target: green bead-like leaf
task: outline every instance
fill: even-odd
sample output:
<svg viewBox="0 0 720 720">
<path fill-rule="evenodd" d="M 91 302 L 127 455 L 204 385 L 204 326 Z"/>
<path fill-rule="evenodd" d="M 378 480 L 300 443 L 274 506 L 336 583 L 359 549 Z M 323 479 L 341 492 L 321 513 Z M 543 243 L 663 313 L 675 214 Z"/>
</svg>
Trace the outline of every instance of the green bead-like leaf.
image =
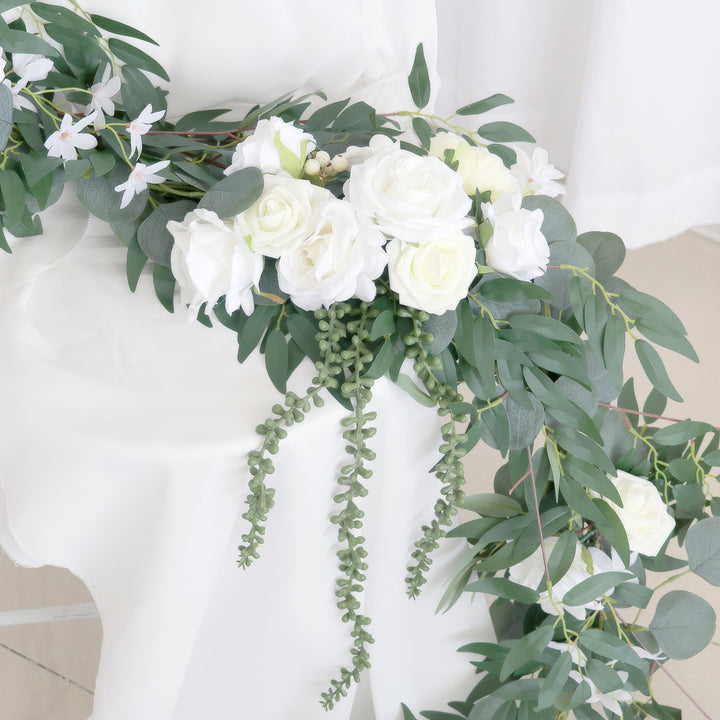
<svg viewBox="0 0 720 720">
<path fill-rule="evenodd" d="M 649 627 L 664 653 L 669 657 L 675 659 L 686 659 L 695 655 L 705 648 L 711 640 L 714 633 L 716 620 L 715 613 L 707 601 L 691 592 L 680 590 L 676 590 L 668 593 L 660 599 L 653 619 Z"/>
<path fill-rule="evenodd" d="M 430 80 L 422 43 L 420 43 L 417 47 L 412 67 L 408 79 L 409 87 L 412 99 L 418 109 L 422 109 L 428 104 L 430 97 Z"/>
</svg>

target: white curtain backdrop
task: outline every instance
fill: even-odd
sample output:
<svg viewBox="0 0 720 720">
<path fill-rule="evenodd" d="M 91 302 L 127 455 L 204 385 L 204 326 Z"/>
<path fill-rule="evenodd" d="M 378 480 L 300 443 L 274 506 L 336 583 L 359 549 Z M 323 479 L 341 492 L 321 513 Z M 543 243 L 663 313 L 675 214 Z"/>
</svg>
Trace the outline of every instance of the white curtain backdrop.
<svg viewBox="0 0 720 720">
<path fill-rule="evenodd" d="M 440 92 L 439 109 L 448 113 L 462 105 L 500 91 L 515 99 L 517 104 L 493 110 L 492 120 L 512 120 L 529 130 L 549 153 L 551 162 L 568 174 L 566 205 L 576 219 L 579 232 L 594 229 L 616 231 L 631 248 L 666 239 L 690 227 L 720 222 L 720 47 L 717 30 L 720 25 L 720 5 L 712 0 L 689 0 L 680 7 L 670 0 L 531 0 L 438 0 Z"/>
</svg>

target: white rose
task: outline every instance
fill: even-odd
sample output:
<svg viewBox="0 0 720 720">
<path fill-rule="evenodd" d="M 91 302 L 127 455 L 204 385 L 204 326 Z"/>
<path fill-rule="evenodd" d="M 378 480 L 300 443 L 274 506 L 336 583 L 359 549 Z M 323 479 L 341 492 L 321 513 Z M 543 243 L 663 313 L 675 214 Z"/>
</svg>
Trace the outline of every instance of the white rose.
<svg viewBox="0 0 720 720">
<path fill-rule="evenodd" d="M 204 209 L 196 209 L 185 216 L 183 222 L 170 221 L 167 226 L 175 241 L 171 255 L 171 268 L 180 288 L 182 302 L 196 312 L 205 301 L 210 310 L 224 294 L 226 310 L 231 313 L 241 307 L 248 316 L 253 312 L 254 304 L 252 287 L 258 285 L 263 267 L 263 257 L 252 252 L 245 241 L 233 231 L 231 226 L 220 219 L 215 212 Z"/>
<path fill-rule="evenodd" d="M 351 166 L 349 179 L 344 184 L 344 196 L 352 203 L 361 222 L 376 227 L 389 237 L 413 243 L 425 243 L 450 227 L 463 230 L 474 222 L 467 216 L 472 202 L 462 189 L 462 178 L 437 158 L 416 155 L 401 149 L 394 143 L 375 141 L 376 152 L 364 162 Z"/>
<path fill-rule="evenodd" d="M 494 230 L 485 248 L 486 263 L 496 271 L 504 273 L 520 280 L 528 281 L 545 273 L 550 255 L 548 243 L 541 230 L 544 217 L 541 209 L 531 211 L 521 207 L 521 196 L 515 195 L 505 197 L 493 204 L 486 203 L 482 204 L 483 214 Z"/>
<path fill-rule="evenodd" d="M 281 253 L 306 239 L 313 232 L 313 214 L 318 207 L 334 197 L 330 191 L 314 185 L 308 181 L 298 179 L 285 175 L 265 175 L 263 193 L 247 210 L 233 218 L 236 231 L 249 242 L 253 251 L 269 257 L 278 258 Z"/>
<path fill-rule="evenodd" d="M 374 300 L 376 289 L 373 281 L 382 273 L 387 261 L 387 257 L 382 247 L 386 239 L 379 231 L 360 227 L 352 207 L 349 203 L 332 197 L 315 211 L 313 218 L 314 227 L 310 236 L 282 254 L 277 265 L 279 287 L 289 295 L 296 305 L 306 310 L 312 310 L 354 297 L 367 301 Z"/>
<path fill-rule="evenodd" d="M 457 173 L 462 177 L 464 190 L 469 195 L 474 197 L 476 192 L 491 191 L 491 201 L 495 201 L 505 195 L 513 194 L 519 190 L 518 181 L 510 171 L 503 163 L 501 159 L 483 147 L 470 145 L 465 139 L 452 133 L 440 132 L 433 137 L 430 145 L 429 154 L 444 160 L 446 150 L 452 150 L 454 154 L 452 160 L 458 162 Z"/>
<path fill-rule="evenodd" d="M 618 469 L 616 478 L 610 478 L 617 489 L 624 506 L 620 507 L 606 499 L 618 516 L 627 534 L 630 550 L 652 557 L 657 554 L 675 527 L 675 520 L 669 515 L 667 506 L 655 486 L 645 478 L 636 476 Z"/>
<path fill-rule="evenodd" d="M 453 227 L 423 245 L 414 245 L 396 239 L 387 244 L 389 279 L 391 288 L 398 293 L 401 304 L 434 314 L 441 314 L 456 307 L 458 302 L 467 295 L 468 287 L 477 274 L 475 258 L 476 249 L 473 239 Z"/>
<path fill-rule="evenodd" d="M 259 120 L 254 133 L 238 145 L 233 154 L 231 165 L 223 172 L 228 175 L 249 166 L 258 167 L 263 173 L 276 174 L 285 171 L 295 178 L 301 175 L 307 156 L 316 146 L 313 136 L 292 124 L 284 121 L 278 117 Z"/>
</svg>

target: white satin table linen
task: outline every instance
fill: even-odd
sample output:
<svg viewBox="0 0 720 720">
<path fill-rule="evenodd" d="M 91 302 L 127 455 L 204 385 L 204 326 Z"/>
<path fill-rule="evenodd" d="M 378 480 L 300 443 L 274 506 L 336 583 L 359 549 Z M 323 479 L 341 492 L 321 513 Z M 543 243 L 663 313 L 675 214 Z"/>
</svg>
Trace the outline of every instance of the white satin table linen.
<svg viewBox="0 0 720 720">
<path fill-rule="evenodd" d="M 93 221 L 69 192 L 44 217 L 45 236 L 14 241 L 14 256 L 0 256 L 0 372 L 3 376 L 0 463 L 4 508 L 0 529 L 2 545 L 20 564 L 67 566 L 87 584 L 98 607 L 104 633 L 93 720 L 194 720 L 205 717 L 277 720 L 288 717 L 344 719 L 350 717 L 354 689 L 330 716 L 320 709 L 319 695 L 349 655 L 350 637 L 334 603 L 337 539 L 329 518 L 334 512 L 335 476 L 344 459 L 339 421 L 345 412 L 332 401 L 293 428 L 281 447 L 270 484 L 278 489 L 260 559 L 247 572 L 236 569 L 236 548 L 247 523 L 239 518 L 247 485 L 246 453 L 258 445 L 254 429 L 278 398 L 258 354 L 238 366 L 233 333 L 189 323 L 182 311 L 170 316 L 155 300 L 150 277 L 144 275 L 134 296 L 124 280 L 124 252 L 103 222 Z M 432 69 L 436 53 L 432 2 L 279 2 L 270 4 L 206 2 L 201 20 L 191 2 L 116 4 L 101 0 L 87 7 L 139 26 L 162 42 L 157 54 L 177 82 L 169 98 L 171 115 L 206 106 L 243 107 L 293 88 L 325 87 L 332 98 L 352 94 L 388 110 L 408 105 L 406 78 L 416 43 L 423 39 Z M 437 459 L 438 419 L 388 382 L 379 381 L 373 405 L 379 412 L 373 446 L 378 455 L 363 508 L 370 567 L 362 608 L 373 617 L 372 668 L 366 675 L 377 720 L 397 720 L 402 700 L 419 712 L 465 696 L 474 681 L 468 660 L 455 652 L 461 644 L 493 635 L 485 603 L 466 598 L 447 615 L 434 615 L 444 580 L 463 549 L 462 544 L 444 543 L 422 597 L 413 603 L 404 596 L 404 570 L 421 524 L 430 518 L 438 487 L 428 470 Z M 291 384 L 302 392 L 313 374 L 308 364 L 299 368 Z M 307 39 L 323 27 L 313 53 Z"/>
</svg>

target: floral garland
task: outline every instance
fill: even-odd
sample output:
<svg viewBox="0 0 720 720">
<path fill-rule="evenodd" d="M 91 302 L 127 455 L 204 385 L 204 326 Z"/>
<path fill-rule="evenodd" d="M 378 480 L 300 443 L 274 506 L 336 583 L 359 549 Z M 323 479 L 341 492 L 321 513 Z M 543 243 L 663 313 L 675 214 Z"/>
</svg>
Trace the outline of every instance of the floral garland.
<svg viewBox="0 0 720 720">
<path fill-rule="evenodd" d="M 341 426 L 349 458 L 338 479 L 339 578 L 335 595 L 354 639 L 351 661 L 322 697 L 330 709 L 369 664 L 370 619 L 358 611 L 366 567 L 360 504 L 371 469 L 374 413 L 367 410 L 375 380 L 385 375 L 444 418 L 436 474 L 441 488 L 433 516 L 421 530 L 406 575 L 409 596 L 419 594 L 435 548 L 461 505 L 480 516 L 449 531 L 472 546 L 442 600 L 449 607 L 465 591 L 497 596 L 491 609 L 499 642 L 466 645 L 482 677 L 467 698 L 449 703 L 454 712 L 422 713 L 427 718 L 603 718 L 675 718 L 653 695 L 652 678 L 668 658 L 686 658 L 700 651 L 710 639 L 716 616 L 703 598 L 680 590 L 664 594 L 647 628 L 638 621 L 655 590 L 647 586 L 645 571 L 689 570 L 720 586 L 720 500 L 710 489 L 711 468 L 720 466 L 720 432 L 707 423 L 661 417 L 667 398 L 680 399 L 653 343 L 697 360 L 681 322 L 664 304 L 614 276 L 625 256 L 622 240 L 609 232 L 576 233 L 574 221 L 556 198 L 564 191 L 544 150 L 525 151 L 507 144 L 535 140 L 512 122 L 488 122 L 473 131 L 455 124 L 513 101 L 500 93 L 465 106 L 449 119 L 423 113 L 431 92 L 421 45 L 408 79 L 416 110 L 396 113 L 405 126 L 364 103 L 343 101 L 311 106 L 312 97 L 284 97 L 231 122 L 218 110 L 202 110 L 168 122 L 164 92 L 147 75 L 169 78 L 158 62 L 122 37 L 152 42 L 143 32 L 105 17 L 42 2 L 1 2 L 0 40 L 5 76 L 0 87 L 0 247 L 11 253 L 5 232 L 21 238 L 43 233 L 40 212 L 57 200 L 70 180 L 87 211 L 108 222 L 127 250 L 127 278 L 133 291 L 145 266 L 151 266 L 157 299 L 173 312 L 176 291 L 193 316 L 209 326 L 214 318 L 238 335 L 240 363 L 258 348 L 284 400 L 257 429 L 260 445 L 248 458 L 251 475 L 239 565 L 245 567 L 258 557 L 275 492 L 266 483 L 286 430 L 330 395 L 350 411 Z M 495 492 L 464 498 L 462 457 L 481 439 L 509 458 L 495 477 Z M 654 389 L 640 410 L 631 381 L 623 382 L 622 362 L 628 336 Z M 317 374 L 303 396 L 286 389 L 292 372 L 307 357 Z M 684 544 L 687 560 L 665 554 L 671 537 Z"/>
</svg>

